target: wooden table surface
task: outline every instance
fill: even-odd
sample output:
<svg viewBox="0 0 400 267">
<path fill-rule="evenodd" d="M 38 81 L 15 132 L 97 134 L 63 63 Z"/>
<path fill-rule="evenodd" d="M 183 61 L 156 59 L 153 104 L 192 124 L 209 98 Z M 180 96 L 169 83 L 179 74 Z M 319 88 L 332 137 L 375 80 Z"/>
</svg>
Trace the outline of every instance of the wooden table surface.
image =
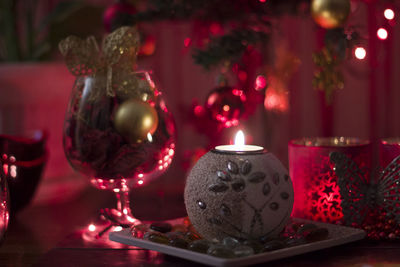
<svg viewBox="0 0 400 267">
<path fill-rule="evenodd" d="M 50 204 L 39 206 L 30 206 L 21 211 L 11 223 L 5 240 L 0 249 L 0 266 L 138 266 L 202 266 L 192 262 L 152 251 L 124 246 L 117 248 L 85 243 L 82 239 L 79 230 L 86 226 L 96 217 L 98 209 L 102 207 L 113 207 L 113 194 L 91 188 L 87 188 L 80 197 L 66 203 Z M 386 242 L 373 242 L 365 240 L 353 243 L 268 263 L 268 266 L 356 266 L 362 267 L 377 266 L 400 266 L 400 241 Z M 165 197 L 161 198 L 143 194 L 133 199 L 133 213 L 139 218 L 145 220 L 158 220 L 186 216 L 182 196 Z"/>
</svg>

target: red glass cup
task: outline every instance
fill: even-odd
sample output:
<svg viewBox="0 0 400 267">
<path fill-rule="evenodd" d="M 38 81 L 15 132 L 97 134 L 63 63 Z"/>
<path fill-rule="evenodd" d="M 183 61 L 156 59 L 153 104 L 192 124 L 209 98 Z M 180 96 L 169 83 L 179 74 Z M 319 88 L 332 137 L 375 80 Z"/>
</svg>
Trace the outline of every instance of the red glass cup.
<svg viewBox="0 0 400 267">
<path fill-rule="evenodd" d="M 294 188 L 294 207 L 292 216 L 331 223 L 336 223 L 341 221 L 343 217 L 340 192 L 337 182 L 338 179 L 333 169 L 333 165 L 330 161 L 330 152 L 340 152 L 346 155 L 352 159 L 358 164 L 360 168 L 367 170 L 371 169 L 372 160 L 371 156 L 372 148 L 370 142 L 355 138 L 341 137 L 317 138 L 303 138 L 289 141 L 289 163 L 290 175 L 292 179 Z"/>
<path fill-rule="evenodd" d="M 398 156 L 400 155 L 400 137 L 395 137 L 397 138 L 386 138 L 381 140 L 380 145 L 379 154 L 380 152 L 380 165 L 383 169 L 384 168 Z"/>
<path fill-rule="evenodd" d="M 46 147 L 47 133 L 43 131 L 34 131 L 24 136 L 6 135 L 0 135 L 0 151 L 2 166 L 5 173 L 9 189 L 10 205 L 10 213 L 12 217 L 15 213 L 25 207 L 32 199 L 39 183 L 47 160 L 48 155 Z"/>
<path fill-rule="evenodd" d="M 9 222 L 9 207 L 10 202 L 9 199 L 9 193 L 8 189 L 6 176 L 4 172 L 3 168 L 0 168 L 0 245 L 3 243 L 8 226 Z"/>
</svg>

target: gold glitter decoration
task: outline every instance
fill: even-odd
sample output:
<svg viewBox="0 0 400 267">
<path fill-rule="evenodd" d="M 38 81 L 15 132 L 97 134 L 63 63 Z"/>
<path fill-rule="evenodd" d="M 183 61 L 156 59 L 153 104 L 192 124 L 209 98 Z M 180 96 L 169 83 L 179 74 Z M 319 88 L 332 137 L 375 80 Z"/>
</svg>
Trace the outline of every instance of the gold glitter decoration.
<svg viewBox="0 0 400 267">
<path fill-rule="evenodd" d="M 59 47 L 62 54 L 65 58 L 66 64 L 69 70 L 72 74 L 76 76 L 80 76 L 91 75 L 98 71 L 98 67 L 101 66 L 100 59 L 98 56 L 99 52 L 99 48 L 95 39 L 93 36 L 89 37 L 85 40 L 83 40 L 75 36 L 69 36 L 64 40 L 60 42 Z"/>
<path fill-rule="evenodd" d="M 314 74 L 313 82 L 313 86 L 315 89 L 323 91 L 325 94 L 326 103 L 331 104 L 332 100 L 333 93 L 337 90 L 344 88 L 344 79 L 342 74 L 340 70 L 340 66 L 342 62 L 333 49 L 329 46 L 325 47 L 319 52 L 313 54 L 313 60 L 317 68 Z"/>
<path fill-rule="evenodd" d="M 139 34 L 135 28 L 124 26 L 116 30 L 104 38 L 101 52 L 96 41 L 93 36 L 88 37 L 85 41 L 75 36 L 70 36 L 63 40 L 59 44 L 59 48 L 65 59 L 67 67 L 74 76 L 96 76 L 96 82 L 100 83 L 106 83 L 106 94 L 112 97 L 116 95 L 130 96 L 132 98 L 140 98 L 144 94 L 153 95 L 154 88 L 150 88 L 147 83 L 137 80 L 134 75 L 130 75 L 134 72 L 135 63 L 140 44 L 139 39 Z M 103 96 L 104 92 L 100 90 L 94 90 L 91 98 L 97 98 Z M 97 87 L 102 88 L 103 84 L 99 84 Z M 105 81 L 99 77 L 106 77 Z"/>
</svg>

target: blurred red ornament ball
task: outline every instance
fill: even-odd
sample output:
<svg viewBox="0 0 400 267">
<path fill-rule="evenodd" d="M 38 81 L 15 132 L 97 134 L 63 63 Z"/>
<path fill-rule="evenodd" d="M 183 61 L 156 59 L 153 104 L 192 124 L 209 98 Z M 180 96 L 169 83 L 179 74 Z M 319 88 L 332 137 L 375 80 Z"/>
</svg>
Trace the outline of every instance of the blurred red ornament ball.
<svg viewBox="0 0 400 267">
<path fill-rule="evenodd" d="M 239 119 L 244 111 L 244 104 L 246 100 L 245 93 L 241 90 L 233 87 L 227 86 L 223 86 L 215 88 L 211 91 L 207 98 L 205 106 L 210 113 L 212 118 L 222 123 L 225 127 L 229 127 L 238 125 Z"/>
</svg>

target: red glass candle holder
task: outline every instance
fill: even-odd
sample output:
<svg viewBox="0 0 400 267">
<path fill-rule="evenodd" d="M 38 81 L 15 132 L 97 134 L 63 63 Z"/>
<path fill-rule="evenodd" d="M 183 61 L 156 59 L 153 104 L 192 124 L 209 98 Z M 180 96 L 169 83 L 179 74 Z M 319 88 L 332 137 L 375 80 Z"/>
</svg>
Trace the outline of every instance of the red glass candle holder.
<svg viewBox="0 0 400 267">
<path fill-rule="evenodd" d="M 297 217 L 326 222 L 333 223 L 341 222 L 343 217 L 340 192 L 339 187 L 337 183 L 338 179 L 333 169 L 333 165 L 330 161 L 330 152 L 340 152 L 346 155 L 355 161 L 359 166 L 367 171 L 371 170 L 371 147 L 370 143 L 356 138 L 340 137 L 332 137 L 330 138 L 306 138 L 293 140 L 289 142 L 289 163 L 290 175 L 292 179 L 294 188 L 294 207 L 292 215 Z"/>
<path fill-rule="evenodd" d="M 48 156 L 46 145 L 48 135 L 46 131 L 37 130 L 22 136 L 8 135 L 0 134 L 0 154 L 2 166 L 5 173 L 9 189 L 10 205 L 10 212 L 11 218 L 20 210 L 29 204 L 35 193 L 43 172 Z"/>
<path fill-rule="evenodd" d="M 383 169 L 384 168 L 394 159 L 398 156 L 400 155 L 400 137 L 395 137 L 397 138 L 390 138 L 382 139 L 380 143 L 380 147 L 379 151 L 380 155 L 380 165 Z"/>
<path fill-rule="evenodd" d="M 10 207 L 9 192 L 7 183 L 7 179 L 5 174 L 3 168 L 0 168 L 0 246 L 4 240 L 8 227 L 10 215 L 9 212 Z"/>
</svg>

